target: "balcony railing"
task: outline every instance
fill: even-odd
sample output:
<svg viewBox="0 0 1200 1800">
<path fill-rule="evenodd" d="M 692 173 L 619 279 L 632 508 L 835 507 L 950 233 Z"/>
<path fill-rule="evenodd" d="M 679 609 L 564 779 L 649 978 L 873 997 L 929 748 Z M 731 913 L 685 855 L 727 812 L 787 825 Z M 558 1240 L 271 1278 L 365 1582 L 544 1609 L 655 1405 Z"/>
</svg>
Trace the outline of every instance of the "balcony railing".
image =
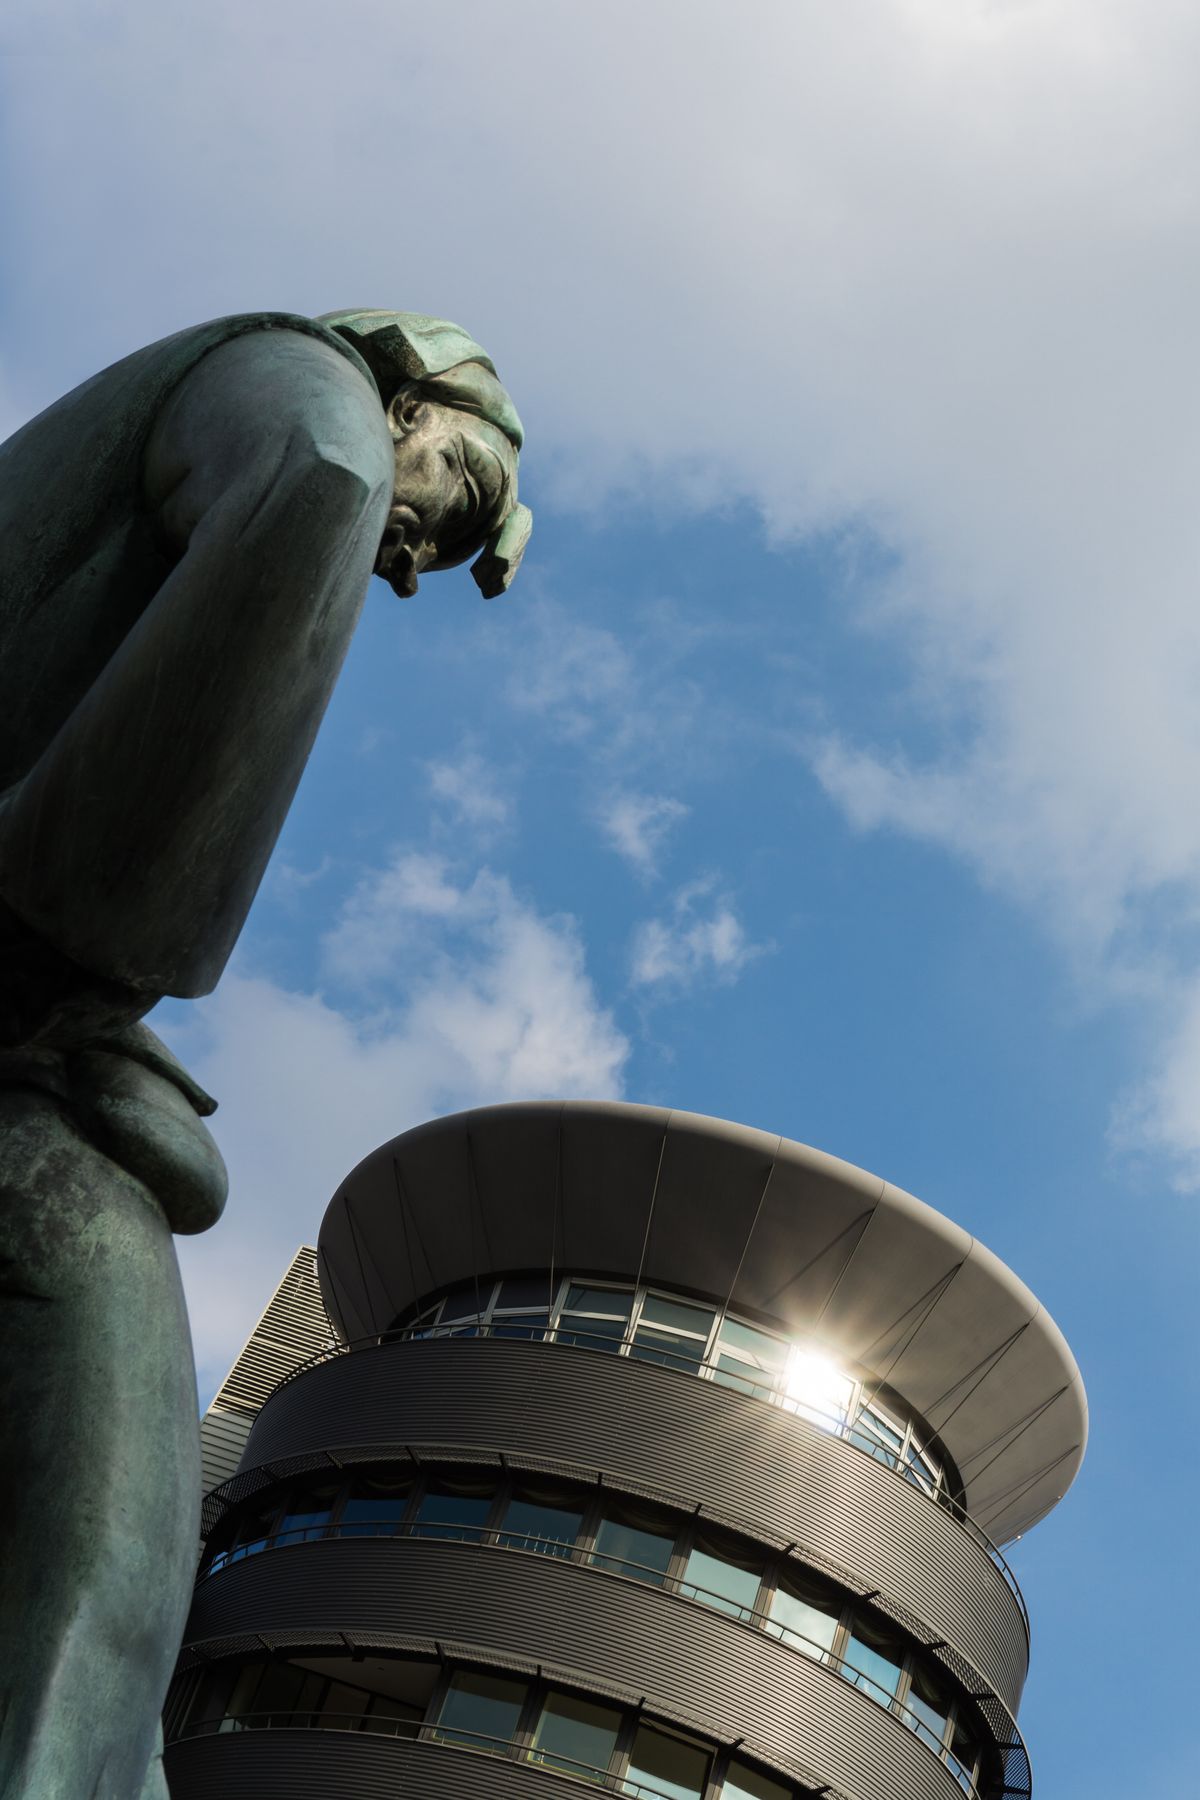
<svg viewBox="0 0 1200 1800">
<path fill-rule="evenodd" d="M 761 1605 L 746 1606 L 717 1591 L 704 1588 L 682 1573 L 675 1576 L 629 1559 L 580 1547 L 572 1540 L 536 1536 L 500 1525 L 478 1526 L 431 1518 L 406 1521 L 368 1520 L 286 1528 L 218 1555 L 199 1578 L 199 1586 L 246 1557 L 292 1545 L 334 1538 L 366 1537 L 462 1543 L 541 1556 L 600 1569 L 698 1603 L 759 1631 L 826 1668 L 899 1720 L 946 1766 L 971 1800 L 979 1800 L 974 1775 L 923 1718 L 896 1698 L 894 1693 L 846 1658 L 771 1616 Z M 363 1729 L 378 1729 L 375 1724 L 364 1724 Z M 234 1729 L 234 1725 L 222 1724 L 218 1729 Z"/>
<path fill-rule="evenodd" d="M 454 1726 L 410 1720 L 362 1717 L 354 1714 L 273 1711 L 190 1721 L 172 1739 L 173 1744 L 199 1737 L 263 1730 L 311 1730 L 349 1732 L 388 1736 L 426 1745 L 446 1746 L 488 1756 L 520 1761 L 539 1769 L 584 1781 L 592 1787 L 641 1800 L 676 1800 L 678 1788 L 659 1788 L 627 1773 L 617 1773 L 529 1743 L 527 1738 L 506 1739 Z"/>
<path fill-rule="evenodd" d="M 1013 1596 L 1029 1643 L 1028 1612 L 1017 1578 L 997 1545 L 960 1502 L 942 1487 L 933 1490 L 913 1467 L 870 1432 L 862 1417 L 828 1414 L 808 1403 L 788 1399 L 774 1381 L 756 1380 L 750 1367 L 735 1373 L 701 1364 L 698 1360 L 629 1336 L 619 1337 L 583 1331 L 572 1324 L 569 1331 L 555 1332 L 498 1322 L 492 1326 L 466 1321 L 451 1326 L 415 1327 L 337 1343 L 311 1355 L 295 1367 L 272 1390 L 268 1400 L 307 1371 L 339 1357 L 392 1344 L 435 1337 L 484 1338 L 546 1343 L 608 1355 L 624 1355 L 636 1361 L 649 1361 L 691 1377 L 709 1380 L 794 1414 L 802 1425 L 838 1438 L 876 1462 L 923 1495 L 928 1502 L 949 1513 L 994 1564 Z"/>
</svg>

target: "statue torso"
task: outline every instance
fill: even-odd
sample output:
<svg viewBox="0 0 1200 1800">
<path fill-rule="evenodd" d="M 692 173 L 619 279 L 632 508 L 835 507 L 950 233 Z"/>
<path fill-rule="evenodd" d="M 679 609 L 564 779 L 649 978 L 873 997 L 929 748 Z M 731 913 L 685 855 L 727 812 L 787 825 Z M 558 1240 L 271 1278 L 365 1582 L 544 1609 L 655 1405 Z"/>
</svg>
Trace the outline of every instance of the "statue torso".
<svg viewBox="0 0 1200 1800">
<path fill-rule="evenodd" d="M 355 352 L 330 329 L 296 314 L 241 314 L 196 326 L 134 353 L 75 388 L 0 446 L 0 793 L 26 773 L 149 604 L 172 564 L 156 540 L 153 517 L 142 495 L 142 461 L 147 438 L 166 399 L 202 358 L 219 345 L 252 331 L 299 330 L 329 343 L 371 377 Z"/>
</svg>

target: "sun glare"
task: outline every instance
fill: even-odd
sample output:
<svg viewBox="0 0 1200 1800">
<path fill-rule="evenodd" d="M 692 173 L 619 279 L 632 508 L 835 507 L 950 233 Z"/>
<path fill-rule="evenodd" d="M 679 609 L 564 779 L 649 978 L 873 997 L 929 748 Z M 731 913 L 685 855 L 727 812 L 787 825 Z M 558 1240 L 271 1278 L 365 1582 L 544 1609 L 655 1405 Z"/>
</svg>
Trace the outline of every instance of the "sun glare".
<svg viewBox="0 0 1200 1800">
<path fill-rule="evenodd" d="M 789 1353 L 784 1375 L 784 1392 L 786 1400 L 799 1412 L 828 1428 L 836 1428 L 845 1421 L 853 1384 L 826 1356 L 808 1347 L 795 1345 Z"/>
</svg>

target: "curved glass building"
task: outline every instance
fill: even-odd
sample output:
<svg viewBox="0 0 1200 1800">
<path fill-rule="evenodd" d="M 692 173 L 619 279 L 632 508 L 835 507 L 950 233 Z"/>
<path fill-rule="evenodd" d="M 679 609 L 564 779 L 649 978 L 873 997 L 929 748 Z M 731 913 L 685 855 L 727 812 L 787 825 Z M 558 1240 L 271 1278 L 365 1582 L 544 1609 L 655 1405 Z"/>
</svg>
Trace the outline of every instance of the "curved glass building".
<svg viewBox="0 0 1200 1800">
<path fill-rule="evenodd" d="M 382 1145 L 351 1174 L 324 1217 L 317 1254 L 323 1294 L 341 1341 L 278 1385 L 254 1420 L 237 1473 L 206 1501 L 207 1544 L 168 1714 L 167 1768 L 174 1800 L 393 1800 L 577 1800 L 597 1788 L 643 1800 L 1026 1800 L 1032 1776 L 1016 1716 L 1029 1659 L 1028 1615 L 1002 1548 L 1059 1501 L 1083 1458 L 1087 1413 L 1079 1372 L 1055 1324 L 1010 1271 L 953 1223 L 884 1181 L 802 1145 L 710 1118 L 624 1104 L 544 1103 L 491 1108 L 439 1120 Z"/>
</svg>

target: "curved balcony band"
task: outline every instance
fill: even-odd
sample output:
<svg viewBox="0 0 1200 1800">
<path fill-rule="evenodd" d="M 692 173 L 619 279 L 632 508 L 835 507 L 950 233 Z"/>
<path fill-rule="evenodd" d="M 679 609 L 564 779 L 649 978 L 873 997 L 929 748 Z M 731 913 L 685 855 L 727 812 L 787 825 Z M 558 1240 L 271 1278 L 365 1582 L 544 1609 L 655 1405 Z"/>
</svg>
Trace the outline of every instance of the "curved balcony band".
<svg viewBox="0 0 1200 1800">
<path fill-rule="evenodd" d="M 183 1667 L 203 1657 L 320 1643 L 428 1651 L 466 1661 L 478 1659 L 553 1676 L 575 1687 L 646 1709 L 688 1730 L 743 1744 L 747 1754 L 789 1780 L 892 1800 L 962 1800 L 962 1790 L 948 1766 L 897 1718 L 830 1668 L 696 1602 L 569 1562 L 442 1541 L 349 1538 L 302 1544 L 234 1564 L 198 1587 L 185 1634 Z M 613 1682 L 613 1646 L 619 1646 L 619 1689 Z"/>
<path fill-rule="evenodd" d="M 659 1591 L 676 1594 L 739 1619 L 820 1663 L 883 1706 L 947 1762 L 963 1790 L 975 1800 L 980 1798 L 971 1773 L 949 1750 L 942 1735 L 936 1735 L 922 1717 L 896 1698 L 895 1694 L 825 1644 L 779 1621 L 761 1601 L 750 1606 L 731 1601 L 729 1595 L 702 1587 L 686 1571 L 675 1575 L 604 1552 L 598 1566 L 596 1554 L 585 1555 L 582 1561 L 628 1579 L 647 1583 Z M 277 1549 L 342 1537 L 389 1539 L 446 1539 L 489 1549 L 497 1547 L 561 1560 L 582 1560 L 565 1539 L 511 1533 L 486 1526 L 465 1526 L 459 1521 L 415 1520 L 397 1525 L 394 1519 L 365 1520 L 357 1515 L 349 1524 L 285 1528 L 217 1560 L 201 1573 L 197 1583 L 217 1578 L 232 1563 Z"/>
<path fill-rule="evenodd" d="M 173 1800 L 290 1800 L 436 1800 L 582 1800 L 579 1781 L 529 1763 L 519 1763 L 432 1738 L 387 1738 L 294 1726 L 213 1736 L 185 1737 L 168 1747 L 164 1761 Z"/>
<path fill-rule="evenodd" d="M 872 1602 L 925 1644 L 965 1686 L 983 1685 L 1014 1713 L 1028 1666 L 1028 1637 L 1023 1608 L 977 1536 L 921 1490 L 845 1441 L 747 1395 L 667 1369 L 574 1347 L 496 1339 L 446 1338 L 388 1342 L 322 1363 L 276 1391 L 254 1423 L 240 1472 L 209 1502 L 207 1523 L 283 1474 L 338 1462 L 440 1457 L 510 1465 L 604 1483 L 704 1517 L 809 1562 Z"/>
</svg>

